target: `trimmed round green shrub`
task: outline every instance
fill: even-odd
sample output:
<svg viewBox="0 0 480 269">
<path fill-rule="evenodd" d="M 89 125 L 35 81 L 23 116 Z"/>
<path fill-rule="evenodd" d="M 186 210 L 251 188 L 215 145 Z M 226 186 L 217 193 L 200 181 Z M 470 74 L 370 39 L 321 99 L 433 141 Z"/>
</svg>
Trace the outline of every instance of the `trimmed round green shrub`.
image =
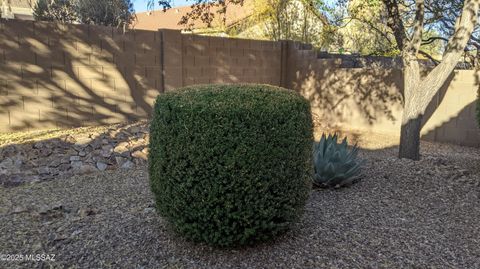
<svg viewBox="0 0 480 269">
<path fill-rule="evenodd" d="M 161 215 L 171 223 L 173 228 L 188 239 L 218 246 L 239 246 L 269 239 L 287 230 L 301 215 L 311 187 L 313 131 L 309 102 L 297 93 L 282 88 L 264 85 L 204 85 L 185 88 L 160 95 L 156 101 L 151 127 L 149 159 L 149 171 L 151 188 L 156 200 L 156 206 Z"/>
</svg>

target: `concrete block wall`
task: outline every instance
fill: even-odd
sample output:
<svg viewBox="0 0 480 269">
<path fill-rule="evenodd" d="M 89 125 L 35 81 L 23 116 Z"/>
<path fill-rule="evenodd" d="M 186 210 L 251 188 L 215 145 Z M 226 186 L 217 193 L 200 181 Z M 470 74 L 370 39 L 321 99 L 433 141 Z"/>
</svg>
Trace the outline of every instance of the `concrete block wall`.
<svg viewBox="0 0 480 269">
<path fill-rule="evenodd" d="M 344 129 L 365 130 L 399 135 L 401 125 L 403 80 L 401 70 L 380 68 L 343 68 L 341 59 L 331 58 L 318 58 L 317 53 L 308 46 L 288 41 L 276 42 L 186 35 L 174 30 L 142 31 L 133 30 L 125 33 L 119 29 L 105 27 L 81 25 L 62 25 L 51 23 L 16 21 L 0 21 L 0 132 L 20 131 L 69 126 L 97 125 L 149 118 L 154 101 L 158 94 L 188 85 L 212 83 L 262 83 L 283 86 L 297 91 L 310 100 L 315 118 L 322 124 Z M 424 118 L 423 139 L 480 147 L 480 131 L 475 120 L 475 103 L 480 77 L 472 71 L 456 71 L 432 102 Z"/>
<path fill-rule="evenodd" d="M 184 84 L 187 85 L 213 83 L 261 83 L 275 85 L 279 85 L 281 81 L 281 72 L 280 68 L 281 58 L 281 44 L 278 42 L 238 39 L 232 39 L 216 37 L 208 37 L 192 35 L 183 35 L 183 42 Z"/>
<path fill-rule="evenodd" d="M 282 77 L 281 73 L 282 43 L 274 42 L 185 35 L 173 30 L 146 31 L 140 30 L 123 31 L 119 29 L 108 27 L 81 25 L 65 25 L 53 23 L 17 21 L 0 21 L 0 131 L 5 132 L 73 126 L 97 125 L 149 118 L 156 95 L 186 85 L 213 83 L 262 83 L 280 85 Z"/>
<path fill-rule="evenodd" d="M 150 114 L 152 105 L 158 93 L 162 91 L 161 84 L 160 40 L 158 32 L 146 31 L 132 31 L 125 33 L 117 28 L 82 25 L 64 25 L 51 23 L 10 20 L 0 22 L 0 131 L 6 132 L 13 131 L 41 129 L 69 126 L 78 126 L 104 124 L 144 118 Z"/>
<path fill-rule="evenodd" d="M 265 41 L 202 36 L 186 34 L 182 34 L 178 31 L 164 29 L 160 30 L 163 39 L 164 53 L 165 87 L 167 91 L 178 87 L 199 84 L 220 83 L 261 83 L 275 85 L 281 85 L 281 77 L 282 43 Z"/>
<path fill-rule="evenodd" d="M 399 135 L 401 126 L 403 109 L 402 104 L 403 79 L 401 70 L 397 69 L 371 68 L 341 68 L 341 59 L 329 59 L 317 58 L 316 52 L 308 49 L 303 49 L 300 43 L 288 42 L 288 51 L 287 64 L 289 68 L 287 76 L 287 87 L 298 91 L 311 102 L 314 118 L 318 119 L 318 123 L 329 127 L 350 130 L 360 130 Z M 480 146 L 480 129 L 477 123 L 475 114 L 477 95 L 477 90 L 480 86 L 480 74 L 470 70 L 459 70 L 454 73 L 431 102 L 423 118 L 422 139 L 433 141 L 469 146 Z"/>
<path fill-rule="evenodd" d="M 456 70 L 448 82 L 448 85 L 444 86 L 436 96 L 432 102 L 431 107 L 427 112 L 424 121 L 424 125 L 422 130 L 423 138 L 429 140 L 478 147 L 480 146 L 480 129 L 477 124 L 476 113 L 477 90 L 480 86 L 479 81 L 479 74 L 471 70 Z"/>
</svg>

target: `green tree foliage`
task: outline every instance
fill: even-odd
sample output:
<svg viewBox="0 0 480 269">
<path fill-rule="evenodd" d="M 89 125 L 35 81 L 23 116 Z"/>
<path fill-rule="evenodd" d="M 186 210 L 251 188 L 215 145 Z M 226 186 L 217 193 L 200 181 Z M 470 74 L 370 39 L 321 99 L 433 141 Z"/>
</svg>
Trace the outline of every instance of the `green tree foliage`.
<svg viewBox="0 0 480 269">
<path fill-rule="evenodd" d="M 310 43 L 317 47 L 325 48 L 328 40 L 327 37 L 330 31 L 328 18 L 324 12 L 329 9 L 323 0 L 252 0 L 248 1 L 242 0 L 213 1 L 203 0 L 191 0 L 192 6 L 192 10 L 183 17 L 180 23 L 189 27 L 193 26 L 195 22 L 199 20 L 211 26 L 215 16 L 225 19 L 226 10 L 233 5 L 249 5 L 253 6 L 253 14 L 244 22 L 229 30 L 229 35 L 236 35 L 240 32 L 242 37 L 265 38 L 271 40 L 292 40 L 306 43 Z M 171 7 L 172 1 L 159 1 L 160 6 L 166 9 Z M 148 0 L 151 8 L 155 2 L 154 0 Z"/>
<path fill-rule="evenodd" d="M 335 14 L 337 23 L 337 30 L 334 35 L 335 40 L 333 48 L 336 50 L 341 48 L 347 51 L 364 55 L 395 56 L 400 56 L 400 51 L 396 43 L 395 37 L 386 22 L 387 18 L 387 12 L 385 6 L 381 0 L 338 0 Z M 437 62 L 441 59 L 443 45 L 443 40 L 436 38 L 442 33 L 438 27 L 428 27 L 424 32 L 424 39 L 429 41 L 422 45 L 420 51 L 421 57 L 427 58 Z M 439 20 L 431 18 L 432 23 L 438 26 Z M 405 15 L 409 16 L 410 12 Z"/>
<path fill-rule="evenodd" d="M 309 102 L 296 92 L 277 87 L 264 85 L 207 85 L 189 87 L 158 95 L 150 130 L 149 172 L 152 192 L 155 196 L 157 209 L 172 225 L 175 230 L 189 239 L 219 246 L 239 246 L 269 239 L 287 230 L 301 215 L 311 187 L 313 131 Z"/>
<path fill-rule="evenodd" d="M 243 5 L 246 0 L 221 0 L 217 1 L 205 0 L 186 0 L 191 2 L 192 10 L 182 17 L 181 23 L 189 27 L 193 26 L 195 22 L 199 20 L 205 23 L 210 27 L 216 15 L 222 18 L 225 23 L 226 19 L 224 15 L 228 7 L 232 5 Z M 164 10 L 171 8 L 172 2 L 175 0 L 159 0 L 158 3 Z M 147 6 L 152 9 L 157 0 L 147 0 Z"/>
<path fill-rule="evenodd" d="M 133 9 L 133 3 L 129 0 L 80 0 L 77 4 L 78 15 L 80 14 L 79 18 L 82 23 L 99 25 L 110 26 L 119 26 L 123 27 L 129 25 L 133 17 L 134 10 Z"/>
<path fill-rule="evenodd" d="M 329 26 L 328 18 L 323 14 L 327 7 L 322 0 L 260 0 L 254 2 L 254 13 L 252 17 L 252 24 L 258 24 L 265 34 L 265 37 L 271 40 L 288 40 L 299 41 L 305 43 L 309 43 L 317 47 L 325 47 L 323 32 L 327 30 Z"/>
<path fill-rule="evenodd" d="M 463 0 L 426 0 L 426 9 L 429 15 L 429 17 L 426 22 L 427 29 L 434 29 L 437 34 L 424 39 L 424 43 L 439 42 L 445 47 L 449 36 L 453 35 L 455 28 L 456 19 L 460 14 L 462 10 L 464 2 Z M 480 27 L 478 23 L 471 37 L 465 50 L 464 60 L 473 66 L 478 68 L 480 60 Z"/>
<path fill-rule="evenodd" d="M 36 20 L 47 21 L 58 21 L 64 23 L 82 23 L 127 28 L 134 17 L 133 3 L 129 0 L 39 0 L 34 7 L 34 16 Z"/>
<path fill-rule="evenodd" d="M 349 52 L 365 55 L 371 55 L 394 56 L 398 55 L 398 51 L 396 48 L 394 38 L 389 32 L 386 26 L 382 22 L 383 5 L 377 1 L 352 0 L 344 3 L 339 3 L 339 8 L 336 15 L 338 23 L 337 30 L 334 35 L 336 41 L 333 48 L 342 49 Z"/>
<path fill-rule="evenodd" d="M 35 5 L 33 9 L 33 13 L 35 20 L 46 21 L 57 21 L 63 23 L 73 23 L 78 20 L 78 16 L 75 5 L 73 1 L 67 0 L 38 0 Z"/>
</svg>

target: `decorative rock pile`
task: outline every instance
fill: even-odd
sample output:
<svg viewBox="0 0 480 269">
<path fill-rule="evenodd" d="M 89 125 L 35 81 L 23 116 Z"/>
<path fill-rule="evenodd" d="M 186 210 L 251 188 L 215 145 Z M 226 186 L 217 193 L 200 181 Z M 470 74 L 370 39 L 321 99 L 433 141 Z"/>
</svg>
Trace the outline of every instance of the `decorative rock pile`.
<svg viewBox="0 0 480 269">
<path fill-rule="evenodd" d="M 76 174 L 83 174 L 120 168 L 125 169 L 131 169 L 138 165 L 147 163 L 149 133 L 147 123 L 136 124 L 136 125 L 111 129 L 102 133 L 90 133 L 74 135 L 67 135 L 57 138 L 34 143 L 18 145 L 10 145 L 0 148 L 0 184 L 6 187 L 19 185 L 23 183 L 55 179 L 61 177 L 69 177 Z"/>
</svg>

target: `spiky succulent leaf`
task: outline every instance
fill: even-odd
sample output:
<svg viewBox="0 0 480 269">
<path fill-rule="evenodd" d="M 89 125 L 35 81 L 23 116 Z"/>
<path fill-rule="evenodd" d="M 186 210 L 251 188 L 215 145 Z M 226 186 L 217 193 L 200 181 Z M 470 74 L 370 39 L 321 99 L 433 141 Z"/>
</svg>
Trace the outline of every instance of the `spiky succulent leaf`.
<svg viewBox="0 0 480 269">
<path fill-rule="evenodd" d="M 313 179 L 315 185 L 319 187 L 333 187 L 337 188 L 352 184 L 356 180 L 358 179 L 358 175 L 364 162 L 358 158 L 358 148 L 355 144 L 351 150 L 348 149 L 348 143 L 346 138 L 343 139 L 341 143 L 338 143 L 338 135 L 336 134 L 327 136 L 323 133 L 320 141 L 314 148 L 314 167 L 315 175 Z"/>
</svg>

